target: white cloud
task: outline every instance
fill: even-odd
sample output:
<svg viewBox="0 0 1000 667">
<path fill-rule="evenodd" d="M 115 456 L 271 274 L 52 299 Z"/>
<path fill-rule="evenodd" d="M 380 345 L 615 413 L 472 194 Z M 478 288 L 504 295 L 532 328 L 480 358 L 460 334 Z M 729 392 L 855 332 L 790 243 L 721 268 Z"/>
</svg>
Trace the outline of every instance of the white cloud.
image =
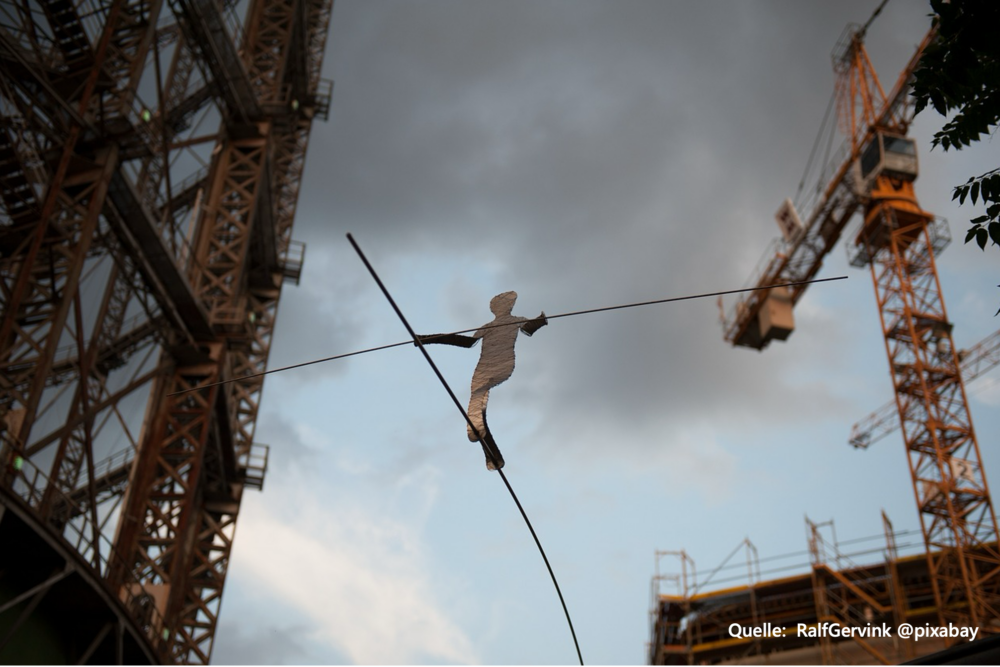
<svg viewBox="0 0 1000 667">
<path fill-rule="evenodd" d="M 731 492 L 737 479 L 737 456 L 719 444 L 719 428 L 708 424 L 679 424 L 661 417 L 652 417 L 645 421 L 631 421 L 626 429 L 617 422 L 579 420 L 556 435 L 550 427 L 542 426 L 534 440 L 541 445 L 541 456 L 556 465 L 565 466 L 568 448 L 573 452 L 569 460 L 582 467 L 608 470 L 608 466 L 616 466 L 619 473 L 629 476 L 656 470 L 662 482 L 676 493 L 704 493 L 703 501 L 712 506 L 729 501 Z M 556 447 L 541 443 L 559 443 Z"/>
<path fill-rule="evenodd" d="M 993 377 L 985 377 L 965 389 L 969 397 L 989 406 L 994 407 L 1000 407 L 1000 379 Z"/>
<path fill-rule="evenodd" d="M 329 645 L 358 664 L 469 663 L 479 661 L 470 641 L 442 605 L 436 592 L 448 586 L 431 575 L 418 530 L 403 516 L 353 507 L 341 501 L 326 508 L 311 506 L 309 497 L 292 489 L 271 489 L 268 497 L 287 499 L 286 507 L 296 508 L 289 521 L 280 509 L 254 495 L 245 511 L 250 515 L 240 528 L 237 555 L 241 571 L 248 571 L 257 587 L 308 617 L 316 629 L 312 639 Z M 434 489 L 423 489 L 428 503 L 433 503 Z M 417 513 L 423 515 L 429 510 L 424 503 Z"/>
</svg>

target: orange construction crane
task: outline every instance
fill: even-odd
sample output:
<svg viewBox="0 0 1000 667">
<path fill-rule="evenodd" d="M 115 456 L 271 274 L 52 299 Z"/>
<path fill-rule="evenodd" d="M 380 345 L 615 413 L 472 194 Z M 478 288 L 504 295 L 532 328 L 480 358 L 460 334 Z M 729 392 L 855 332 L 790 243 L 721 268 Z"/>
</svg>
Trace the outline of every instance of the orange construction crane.
<svg viewBox="0 0 1000 667">
<path fill-rule="evenodd" d="M 833 55 L 840 126 L 847 137 L 838 167 L 803 224 L 789 200 L 785 202 L 777 216 L 785 236 L 752 280 L 757 287 L 812 278 L 856 211 L 863 212 L 861 229 L 851 241 L 851 264 L 871 269 L 895 394 L 940 622 L 980 628 L 983 634 L 1000 634 L 1000 557 L 997 526 L 971 418 L 934 259 L 950 240 L 946 222 L 919 207 L 912 184 L 918 173 L 916 145 L 906 133 L 913 114 L 908 95 L 912 76 L 922 53 L 935 36 L 934 28 L 926 35 L 889 94 L 885 94 L 863 45 L 867 25 L 847 27 Z M 732 344 L 762 350 L 773 339 L 785 340 L 794 328 L 792 309 L 807 287 L 748 293 L 724 320 L 725 339 Z"/>
</svg>

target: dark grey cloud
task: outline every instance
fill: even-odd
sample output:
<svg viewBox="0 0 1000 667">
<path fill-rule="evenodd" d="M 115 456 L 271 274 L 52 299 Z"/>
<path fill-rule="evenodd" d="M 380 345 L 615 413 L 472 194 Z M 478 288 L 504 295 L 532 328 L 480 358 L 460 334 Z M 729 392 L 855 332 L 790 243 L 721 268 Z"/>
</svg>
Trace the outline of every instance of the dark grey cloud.
<svg viewBox="0 0 1000 667">
<path fill-rule="evenodd" d="M 309 243 L 307 249 L 300 285 L 286 285 L 283 290 L 274 336 L 282 344 L 273 348 L 269 364 L 271 368 L 283 367 L 349 351 L 361 336 L 365 327 L 362 298 L 358 292 L 364 277 L 361 273 L 349 274 L 335 271 L 342 255 L 327 243 Z M 295 375 L 297 379 L 308 380 L 345 372 L 345 365 L 326 364 L 296 369 Z M 307 213 L 302 215 L 307 228 L 311 215 Z M 297 238 L 304 234 L 308 237 L 309 231 L 295 233 Z M 321 214 L 314 214 L 316 219 L 322 220 Z"/>
<path fill-rule="evenodd" d="M 869 17 L 873 3 L 729 2 L 337 2 L 326 71 L 337 80 L 331 123 L 316 129 L 296 235 L 310 243 L 309 277 L 320 280 L 283 304 L 288 343 L 275 358 L 291 362 L 289 349 L 321 356 L 360 347 L 364 332 L 383 320 L 362 315 L 363 273 L 335 272 L 336 262 L 352 262 L 342 234 L 350 229 L 376 250 L 384 267 L 412 256 L 492 262 L 508 285 L 522 293 L 519 309 L 570 310 L 741 286 L 777 229 L 771 218 L 782 198 L 793 195 L 833 86 L 828 54 L 848 18 L 861 22 Z M 559 321 L 530 344 L 551 350 L 537 361 L 538 370 L 517 370 L 524 405 L 570 424 L 598 414 L 623 426 L 659 421 L 718 422 L 719 405 L 755 424 L 777 402 L 797 419 L 808 420 L 847 401 L 822 385 L 805 392 L 794 380 L 795 368 L 821 343 L 836 343 L 833 323 L 822 341 L 793 339 L 797 349 L 760 355 L 724 345 L 713 301 Z M 890 67 L 901 67 L 921 33 L 920 16 L 890 3 L 870 34 L 872 57 L 891 53 Z M 427 291 L 451 290 L 469 306 L 493 296 L 428 282 Z M 541 394 L 526 387 L 539 381 L 552 390 Z M 476 323 L 484 306 L 460 319 Z M 338 371 L 315 367 L 308 378 Z M 856 304 L 869 317 L 871 303 Z"/>
</svg>

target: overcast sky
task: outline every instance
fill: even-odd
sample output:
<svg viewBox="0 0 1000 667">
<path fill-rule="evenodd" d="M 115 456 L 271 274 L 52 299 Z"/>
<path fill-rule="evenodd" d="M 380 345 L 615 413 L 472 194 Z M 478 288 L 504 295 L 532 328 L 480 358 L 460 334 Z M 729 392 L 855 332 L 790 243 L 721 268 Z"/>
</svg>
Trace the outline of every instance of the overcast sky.
<svg viewBox="0 0 1000 667">
<path fill-rule="evenodd" d="M 552 313 L 742 287 L 778 229 L 773 216 L 784 198 L 794 196 L 834 86 L 829 54 L 847 23 L 867 21 L 878 2 L 729 1 L 725 2 L 336 0 L 323 74 L 336 81 L 331 118 L 314 126 L 294 234 L 308 247 L 301 285 L 284 290 L 270 364 L 277 367 L 405 339 L 407 334 L 344 238 L 351 231 L 416 329 L 428 333 L 468 328 L 490 321 L 489 300 L 502 291 L 517 290 L 516 315 Z M 686 550 L 702 573 L 712 570 L 747 536 L 764 557 L 806 550 L 804 515 L 834 524 L 841 540 L 881 534 L 881 507 L 901 531 L 920 528 L 902 443 L 898 434 L 861 453 L 845 444 L 851 424 L 893 397 L 869 272 L 849 267 L 842 245 L 825 260 L 820 277 L 848 275 L 848 280 L 813 286 L 797 307 L 795 334 L 760 353 L 724 344 L 714 298 L 561 319 L 518 343 L 515 375 L 490 395 L 489 422 L 507 462 L 505 471 L 539 534 L 563 591 L 587 663 L 636 664 L 644 660 L 655 549 Z M 418 352 L 408 346 L 269 376 L 255 439 L 272 447 L 265 491 L 244 498 L 213 658 L 215 663 L 575 663 L 576 654 L 557 597 L 529 533 L 497 474 L 486 471 L 480 446 L 467 442 L 464 421 Z M 949 219 L 955 240 L 938 261 L 957 346 L 968 347 L 997 329 L 996 251 L 961 245 L 972 210 L 950 203 L 951 185 L 995 166 L 995 146 L 982 145 L 958 154 L 930 150 L 930 137 L 943 121 L 928 110 L 915 125 L 922 171 L 916 187 L 923 207 Z M 868 32 L 867 47 L 888 89 L 929 26 L 929 3 L 892 0 Z M 988 376 L 969 386 L 989 478 L 1000 480 L 995 443 L 1000 386 Z M 431 352 L 463 403 L 479 351 L 438 346 Z M 660 571 L 677 570 L 677 562 L 664 557 Z"/>
</svg>

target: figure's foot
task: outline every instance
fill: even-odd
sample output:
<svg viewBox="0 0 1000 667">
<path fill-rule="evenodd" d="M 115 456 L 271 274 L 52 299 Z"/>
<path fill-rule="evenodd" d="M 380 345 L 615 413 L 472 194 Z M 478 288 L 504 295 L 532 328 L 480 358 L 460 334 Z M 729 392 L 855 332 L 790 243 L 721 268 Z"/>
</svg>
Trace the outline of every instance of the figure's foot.
<svg viewBox="0 0 1000 667">
<path fill-rule="evenodd" d="M 495 465 L 490 457 L 486 455 L 486 468 L 490 471 L 494 471 L 504 467 L 505 463 L 501 458 L 499 462 L 499 465 Z"/>
<path fill-rule="evenodd" d="M 497 470 L 504 467 L 504 459 L 490 432 L 487 430 L 484 434 L 482 443 L 486 460 L 486 466 L 488 470 Z"/>
<path fill-rule="evenodd" d="M 470 442 L 478 442 L 480 439 L 470 425 L 467 429 L 468 438 Z"/>
</svg>

